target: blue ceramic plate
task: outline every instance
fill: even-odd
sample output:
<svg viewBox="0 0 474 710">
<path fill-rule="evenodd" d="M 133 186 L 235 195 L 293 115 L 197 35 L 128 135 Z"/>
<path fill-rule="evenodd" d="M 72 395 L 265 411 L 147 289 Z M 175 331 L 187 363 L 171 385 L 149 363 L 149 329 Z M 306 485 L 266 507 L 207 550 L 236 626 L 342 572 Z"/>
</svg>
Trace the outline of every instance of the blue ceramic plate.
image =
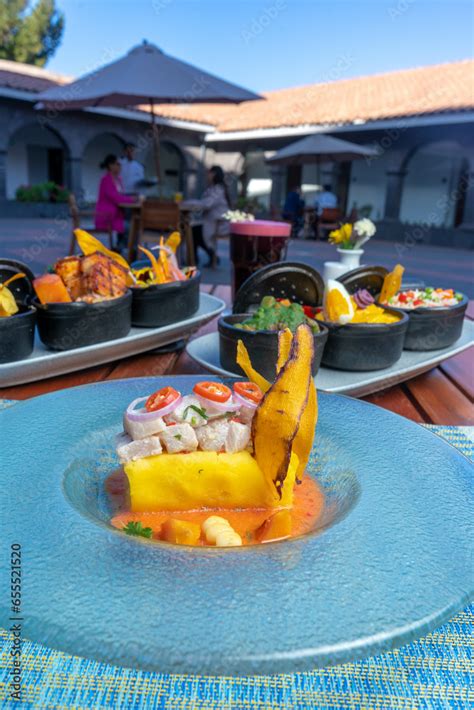
<svg viewBox="0 0 474 710">
<path fill-rule="evenodd" d="M 427 430 L 377 407 L 337 395 L 322 394 L 316 442 L 308 471 L 323 487 L 328 505 L 316 533 L 293 540 L 246 549 L 181 548 L 129 537 L 107 526 L 108 504 L 102 492 L 103 479 L 116 465 L 113 438 L 121 426 L 122 411 L 131 400 L 170 382 L 159 378 L 106 382 L 61 391 L 21 403 L 0 413 L 2 441 L 7 443 L 0 479 L 2 502 L 0 533 L 3 545 L 23 545 L 23 636 L 67 652 L 121 665 L 161 671 L 230 674 L 290 672 L 352 660 L 402 645 L 438 626 L 467 604 L 472 588 L 473 491 L 471 467 L 466 458 Z M 10 627 L 10 606 L 6 592 L 1 595 L 1 624 Z M 197 378 L 174 378 L 173 385 L 188 392 Z M 10 572 L 2 565 L 2 590 L 9 588 Z"/>
</svg>

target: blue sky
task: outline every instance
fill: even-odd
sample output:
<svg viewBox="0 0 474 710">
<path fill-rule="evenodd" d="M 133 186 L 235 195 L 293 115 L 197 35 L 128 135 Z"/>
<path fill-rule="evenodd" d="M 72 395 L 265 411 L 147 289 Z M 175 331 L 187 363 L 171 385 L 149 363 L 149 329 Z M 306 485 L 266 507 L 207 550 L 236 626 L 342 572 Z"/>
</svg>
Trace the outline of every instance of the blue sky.
<svg viewBox="0 0 474 710">
<path fill-rule="evenodd" d="M 338 79 L 462 59 L 473 55 L 474 2 L 467 0 L 56 0 L 66 16 L 66 28 L 62 45 L 48 65 L 49 69 L 78 76 L 114 59 L 145 38 L 161 47 L 166 52 L 250 89 L 261 91 L 334 79 Z"/>
</svg>

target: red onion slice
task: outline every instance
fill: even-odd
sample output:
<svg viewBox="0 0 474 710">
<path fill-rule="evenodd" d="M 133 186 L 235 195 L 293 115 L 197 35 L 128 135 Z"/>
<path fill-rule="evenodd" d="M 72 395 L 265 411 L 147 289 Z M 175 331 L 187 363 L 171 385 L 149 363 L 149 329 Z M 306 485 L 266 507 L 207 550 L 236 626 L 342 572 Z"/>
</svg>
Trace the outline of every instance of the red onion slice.
<svg viewBox="0 0 474 710">
<path fill-rule="evenodd" d="M 135 408 L 138 404 L 146 401 L 149 397 L 144 397 L 138 398 L 131 402 L 126 411 L 127 418 L 131 421 L 140 422 L 151 421 L 157 418 L 163 417 L 173 412 L 180 403 L 182 399 L 181 394 L 177 399 L 168 405 L 155 411 L 147 412 L 144 407 L 136 410 Z"/>
<path fill-rule="evenodd" d="M 210 399 L 204 397 L 195 393 L 205 409 L 212 410 L 223 413 L 236 411 L 242 406 L 233 402 L 232 396 L 225 402 L 217 402 Z"/>
<path fill-rule="evenodd" d="M 234 390 L 234 395 L 233 395 L 236 402 L 240 404 L 240 406 L 243 406 L 253 410 L 257 409 L 259 405 L 256 403 L 242 396 L 236 392 Z"/>
</svg>

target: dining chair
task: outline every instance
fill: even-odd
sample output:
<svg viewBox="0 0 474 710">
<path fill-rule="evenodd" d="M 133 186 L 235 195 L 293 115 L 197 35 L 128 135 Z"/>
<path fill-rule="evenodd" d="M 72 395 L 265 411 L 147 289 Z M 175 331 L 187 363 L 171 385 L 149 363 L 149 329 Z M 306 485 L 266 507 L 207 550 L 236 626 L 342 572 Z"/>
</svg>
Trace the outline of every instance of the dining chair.
<svg viewBox="0 0 474 710">
<path fill-rule="evenodd" d="M 342 217 L 342 214 L 338 208 L 324 208 L 317 219 L 316 239 L 324 239 L 332 231 L 339 228 Z"/>
<path fill-rule="evenodd" d="M 108 245 L 111 250 L 113 247 L 113 231 L 111 228 L 108 230 L 97 230 L 94 225 L 94 220 L 95 212 L 93 209 L 89 210 L 80 210 L 77 204 L 76 198 L 74 194 L 70 192 L 68 199 L 69 212 L 72 223 L 71 237 L 69 251 L 69 255 L 73 255 L 75 250 L 76 242 L 74 230 L 82 227 L 95 236 L 108 235 Z"/>
<path fill-rule="evenodd" d="M 193 258 L 190 258 L 190 251 L 187 236 L 187 230 L 182 230 L 182 219 L 179 206 L 176 202 L 155 198 L 146 198 L 142 204 L 140 216 L 140 224 L 136 244 L 129 243 L 129 261 L 132 261 L 138 245 L 142 243 L 156 244 L 160 242 L 161 237 L 166 237 L 175 231 L 185 231 L 184 238 L 187 250 L 188 261 L 188 265 L 193 265 Z"/>
</svg>

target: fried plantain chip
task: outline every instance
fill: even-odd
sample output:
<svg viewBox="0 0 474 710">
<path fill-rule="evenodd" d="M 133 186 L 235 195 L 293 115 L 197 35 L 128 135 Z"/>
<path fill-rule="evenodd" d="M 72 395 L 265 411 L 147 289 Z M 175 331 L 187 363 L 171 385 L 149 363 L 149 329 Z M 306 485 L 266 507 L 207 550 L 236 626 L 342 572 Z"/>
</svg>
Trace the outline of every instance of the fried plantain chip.
<svg viewBox="0 0 474 710">
<path fill-rule="evenodd" d="M 254 416 L 252 427 L 255 457 L 266 478 L 274 484 L 279 495 L 281 496 L 283 485 L 288 472 L 293 447 L 308 400 L 312 377 L 311 368 L 314 352 L 313 334 L 307 325 L 300 325 L 294 335 L 288 359 L 279 372 L 274 382 L 264 396 Z"/>
<path fill-rule="evenodd" d="M 389 299 L 396 295 L 400 291 L 403 273 L 405 269 L 401 264 L 397 264 L 393 270 L 393 271 L 385 276 L 381 292 L 378 300 L 382 303 L 387 303 Z"/>
<path fill-rule="evenodd" d="M 299 459 L 299 463 L 296 474 L 298 482 L 302 480 L 312 447 L 317 421 L 318 408 L 317 405 L 317 396 L 313 378 L 310 379 L 308 400 L 300 420 L 300 425 L 294 440 L 292 449 Z M 293 336 L 289 329 L 279 332 L 279 351 L 277 367 L 277 374 L 289 356 Z"/>
<path fill-rule="evenodd" d="M 0 317 L 7 317 L 16 314 L 19 310 L 15 297 L 8 287 L 11 283 L 21 278 L 26 278 L 25 273 L 17 273 L 6 281 L 4 283 L 0 283 Z"/>
<path fill-rule="evenodd" d="M 158 284 L 165 283 L 166 279 L 161 262 L 156 259 L 155 255 L 151 251 L 146 248 L 139 245 L 138 248 L 141 251 L 148 257 L 152 266 L 152 270 L 154 274 L 154 283 Z"/>
<path fill-rule="evenodd" d="M 287 361 L 290 354 L 291 347 L 293 336 L 289 328 L 287 328 L 284 330 L 279 332 L 278 339 L 278 357 L 276 369 L 276 374 L 278 374 L 281 369 Z"/>
<path fill-rule="evenodd" d="M 253 368 L 248 352 L 242 340 L 238 339 L 236 362 L 242 369 L 250 380 L 256 384 L 264 393 L 268 391 L 271 385 L 271 384 Z"/>
<path fill-rule="evenodd" d="M 175 254 L 181 242 L 181 234 L 177 231 L 175 231 L 170 234 L 165 243 L 165 246 L 171 249 L 174 255 Z"/>
<path fill-rule="evenodd" d="M 308 462 L 314 439 L 318 415 L 318 407 L 316 390 L 313 379 L 311 378 L 308 395 L 308 400 L 300 420 L 300 425 L 293 443 L 293 451 L 298 457 L 299 462 L 296 474 L 297 481 L 301 482 Z"/>
</svg>

